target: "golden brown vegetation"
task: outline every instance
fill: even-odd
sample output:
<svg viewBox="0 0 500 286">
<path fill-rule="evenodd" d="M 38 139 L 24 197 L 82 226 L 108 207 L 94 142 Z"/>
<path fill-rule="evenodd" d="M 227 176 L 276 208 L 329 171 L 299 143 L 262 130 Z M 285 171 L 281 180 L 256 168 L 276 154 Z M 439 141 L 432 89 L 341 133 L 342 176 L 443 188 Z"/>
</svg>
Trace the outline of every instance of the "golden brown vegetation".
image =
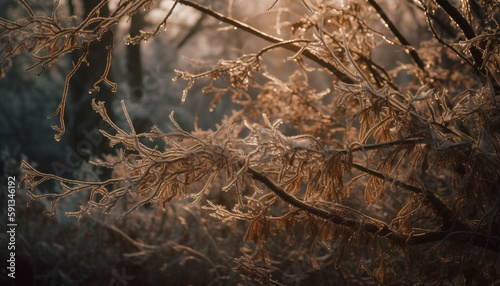
<svg viewBox="0 0 500 286">
<path fill-rule="evenodd" d="M 22 163 L 23 183 L 33 201 L 48 198 L 53 202 L 50 212 L 55 214 L 58 200 L 83 192 L 88 192 L 88 202 L 78 211 L 66 214 L 81 217 L 94 210 L 107 212 L 129 200 L 135 203 L 122 212 L 123 217 L 149 203 L 165 207 L 175 197 L 192 198 L 185 201 L 200 204 L 223 224 L 244 221 L 245 233 L 240 239 L 253 242 L 254 255 L 235 258 L 236 270 L 265 284 L 287 283 L 276 268 L 284 270 L 291 261 L 304 260 L 315 268 L 338 272 L 344 283 L 362 283 L 355 273 L 366 272 L 376 284 L 415 284 L 422 283 L 484 285 L 500 280 L 500 73 L 500 4 L 496 1 L 454 1 L 442 0 L 408 1 L 403 6 L 427 27 L 427 37 L 412 44 L 380 1 L 299 1 L 300 7 L 286 1 L 276 1 L 269 6 L 269 17 L 275 17 L 283 39 L 190 0 L 177 0 L 157 28 L 126 40 L 134 45 L 154 37 L 165 27 L 176 5 L 185 5 L 269 42 L 258 51 L 242 55 L 236 59 L 220 59 L 210 70 L 197 74 L 177 70 L 177 78 L 188 81 L 181 101 L 190 101 L 189 92 L 196 80 L 209 79 L 202 91 L 213 98 L 211 108 L 228 99 L 239 106 L 214 130 L 183 131 L 171 113 L 170 118 L 175 128 L 167 133 L 154 127 L 147 133 L 137 133 L 122 101 L 122 109 L 129 125 L 121 129 L 110 119 L 102 102 L 93 102 L 93 109 L 115 129 L 113 133 L 103 132 L 112 146 L 121 146 L 120 155 L 93 163 L 114 170 L 112 177 L 100 182 L 77 181 L 39 172 L 26 162 Z M 20 0 L 28 16 L 19 20 L 0 19 L 2 49 L 2 70 L 21 51 L 28 51 L 37 62 L 29 69 L 49 66 L 65 54 L 80 51 L 80 57 L 68 75 L 61 102 L 53 115 L 61 115 L 56 140 L 64 134 L 64 109 L 71 77 L 85 61 L 90 43 L 97 40 L 122 18 L 152 6 L 154 1 L 120 1 L 110 16 L 100 17 L 99 8 L 109 3 L 105 0 L 77 26 L 69 26 L 57 17 L 57 3 L 51 16 L 36 16 L 27 2 Z M 284 78 L 268 71 L 265 63 L 279 57 L 296 65 Z M 383 66 L 373 54 L 381 49 L 405 53 L 404 62 Z M 38 194 L 34 189 L 48 179 L 60 182 L 63 193 Z M 332 81 L 325 90 L 317 90 L 311 79 L 319 74 Z M 108 79 L 109 67 L 93 88 L 98 92 L 101 82 L 114 86 Z M 215 193 L 225 200 L 217 202 L 207 199 Z M 108 63 L 111 67 L 113 45 L 109 45 Z M 289 14 L 290 21 L 280 20 L 280 14 Z M 283 54 L 273 52 L 282 49 L 292 51 Z M 146 144 L 148 140 L 156 142 L 156 148 Z"/>
</svg>

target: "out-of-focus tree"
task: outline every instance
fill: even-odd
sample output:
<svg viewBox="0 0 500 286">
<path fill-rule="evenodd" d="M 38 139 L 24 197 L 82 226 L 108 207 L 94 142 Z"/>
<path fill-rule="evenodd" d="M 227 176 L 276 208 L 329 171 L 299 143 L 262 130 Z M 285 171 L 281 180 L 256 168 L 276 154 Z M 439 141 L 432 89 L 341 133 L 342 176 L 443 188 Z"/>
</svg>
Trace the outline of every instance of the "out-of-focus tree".
<svg viewBox="0 0 500 286">
<path fill-rule="evenodd" d="M 66 116 L 71 135 L 69 145 L 82 159 L 82 161 L 87 161 L 94 155 L 112 151 L 106 146 L 88 144 L 85 146 L 80 142 L 89 142 L 87 138 L 96 136 L 99 128 L 104 128 L 99 117 L 87 116 L 93 113 L 90 102 L 92 98 L 106 102 L 106 106 L 110 111 L 110 115 L 113 119 L 113 113 L 111 108 L 113 100 L 112 91 L 113 87 L 105 83 L 95 84 L 103 74 L 107 74 L 108 79 L 112 81 L 112 74 L 107 72 L 110 63 L 108 59 L 111 55 L 114 43 L 113 29 L 109 29 L 101 32 L 97 41 L 88 42 L 85 50 L 71 52 L 71 62 L 75 63 L 84 58 L 84 63 L 78 68 L 67 82 L 70 104 L 68 104 L 69 111 Z M 108 6 L 102 4 L 100 0 L 92 0 L 88 1 L 70 1 L 68 5 L 69 12 L 80 10 L 82 14 L 74 13 L 69 15 L 75 16 L 79 19 L 87 19 L 96 15 L 104 17 L 110 17 L 110 12 Z M 89 23 L 86 28 L 90 30 L 98 29 L 98 23 Z M 89 96 L 89 93 L 94 93 L 93 97 Z M 78 5 L 80 9 L 76 9 L 75 5 Z"/>
<path fill-rule="evenodd" d="M 334 279 L 346 283 L 409 284 L 424 283 L 482 285 L 494 283 L 500 279 L 499 255 L 500 249 L 500 78 L 499 38 L 500 4 L 495 1 L 463 1 L 457 3 L 446 0 L 406 1 L 396 8 L 390 1 L 270 1 L 267 7 L 255 15 L 246 15 L 248 2 L 234 0 L 215 2 L 210 7 L 190 0 L 175 0 L 154 27 L 126 37 L 126 45 L 141 44 L 160 37 L 162 29 L 169 29 L 169 21 L 188 7 L 198 13 L 191 30 L 172 42 L 181 48 L 207 19 L 216 19 L 212 28 L 255 39 L 254 43 L 245 42 L 236 58 L 220 58 L 209 65 L 195 60 L 197 55 L 213 48 L 210 43 L 218 38 L 199 38 L 199 47 L 186 49 L 194 70 L 175 69 L 176 79 L 187 81 L 179 103 L 188 104 L 203 93 L 212 100 L 205 109 L 211 110 L 228 101 L 231 107 L 214 129 L 201 129 L 198 125 L 206 116 L 198 118 L 191 133 L 176 122 L 176 114 L 170 112 L 171 130 L 166 132 L 155 126 L 148 132 L 137 131 L 124 101 L 121 105 L 126 121 L 121 125 L 116 123 L 104 101 L 92 100 L 92 107 L 113 130 L 101 131 L 113 146 L 124 148 L 118 155 L 93 162 L 114 171 L 110 178 L 101 182 L 76 181 L 38 171 L 26 162 L 22 163 L 24 185 L 33 200 L 51 199 L 50 213 L 56 213 L 59 199 L 88 192 L 88 203 L 69 215 L 82 217 L 93 211 L 121 210 L 124 217 L 146 205 L 166 206 L 174 199 L 188 196 L 223 224 L 245 227 L 241 241 L 250 242 L 224 271 L 241 273 L 250 281 L 268 284 L 301 282 L 329 283 Z M 2 69 L 21 51 L 26 51 L 35 61 L 34 67 L 47 68 L 65 54 L 78 52 L 72 72 L 68 73 L 61 103 L 54 114 L 60 116 L 56 139 L 65 133 L 64 114 L 72 77 L 86 64 L 94 43 L 106 43 L 107 57 L 99 62 L 106 67 L 97 71 L 94 87 L 104 85 L 117 88 L 110 75 L 113 27 L 122 20 L 154 7 L 153 0 L 118 1 L 108 13 L 103 12 L 109 1 L 102 0 L 76 25 L 64 24 L 57 16 L 57 4 L 51 16 L 37 16 L 26 1 L 20 0 L 27 16 L 14 20 L 0 18 L 3 62 Z M 63 193 L 37 194 L 35 188 L 49 179 L 61 182 Z M 207 233 L 212 244 L 223 233 Z M 414 28 L 405 20 L 409 17 L 415 20 Z"/>
</svg>

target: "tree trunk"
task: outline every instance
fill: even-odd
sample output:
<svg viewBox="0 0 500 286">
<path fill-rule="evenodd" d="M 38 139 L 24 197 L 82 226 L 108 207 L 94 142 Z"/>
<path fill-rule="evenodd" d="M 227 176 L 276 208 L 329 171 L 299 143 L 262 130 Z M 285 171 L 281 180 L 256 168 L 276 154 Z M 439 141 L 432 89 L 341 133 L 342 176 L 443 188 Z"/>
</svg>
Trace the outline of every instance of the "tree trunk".
<svg viewBox="0 0 500 286">
<path fill-rule="evenodd" d="M 140 99 L 143 95 L 143 82 L 142 84 L 143 76 L 142 68 L 141 51 L 141 43 L 134 45 L 127 45 L 127 65 L 128 79 L 131 91 L 132 98 L 136 99 Z M 130 36 L 133 37 L 139 35 L 141 30 L 144 25 L 144 15 L 139 11 L 131 17 Z"/>
<path fill-rule="evenodd" d="M 92 42 L 89 47 L 89 52 L 86 59 L 89 64 L 83 64 L 71 79 L 69 99 L 71 104 L 67 107 L 69 112 L 67 114 L 69 144 L 76 159 L 80 163 L 88 160 L 92 156 L 98 156 L 104 152 L 111 151 L 98 129 L 109 130 L 110 126 L 92 109 L 91 102 L 93 97 L 96 101 L 105 101 L 106 108 L 111 118 L 114 118 L 112 110 L 113 94 L 110 86 L 103 82 L 99 86 L 100 90 L 89 94 L 95 83 L 103 74 L 107 65 L 108 47 L 112 45 L 113 37 L 111 30 L 104 33 L 99 41 Z M 86 18 L 95 6 L 100 3 L 100 0 L 83 0 L 84 13 L 83 17 Z M 104 17 L 109 15 L 109 8 L 105 5 L 100 11 L 100 15 Z M 81 54 L 73 54 L 73 62 L 77 61 Z"/>
</svg>

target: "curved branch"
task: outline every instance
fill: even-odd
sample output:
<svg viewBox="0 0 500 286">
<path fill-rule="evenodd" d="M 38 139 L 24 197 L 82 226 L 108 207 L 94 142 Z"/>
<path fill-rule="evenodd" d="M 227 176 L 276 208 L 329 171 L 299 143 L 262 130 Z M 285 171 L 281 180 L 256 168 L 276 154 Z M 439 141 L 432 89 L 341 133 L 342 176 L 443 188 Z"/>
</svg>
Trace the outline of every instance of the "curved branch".
<svg viewBox="0 0 500 286">
<path fill-rule="evenodd" d="M 486 234 L 478 233 L 474 231 L 462 231 L 448 230 L 444 231 L 440 230 L 414 235 L 405 235 L 396 233 L 389 229 L 388 225 L 380 221 L 376 223 L 356 220 L 352 219 L 348 219 L 331 212 L 310 205 L 298 199 L 294 196 L 288 193 L 258 171 L 252 168 L 248 168 L 247 171 L 252 178 L 262 183 L 270 190 L 286 202 L 293 206 L 306 211 L 318 217 L 332 222 L 339 225 L 355 230 L 362 230 L 380 237 L 385 237 L 395 244 L 402 245 L 417 245 L 447 240 L 462 243 L 470 243 L 473 245 L 488 249 L 496 252 L 500 252 L 500 238 Z"/>
<path fill-rule="evenodd" d="M 178 2 L 182 4 L 193 8 L 220 21 L 224 22 L 249 33 L 260 38 L 272 43 L 280 43 L 286 40 L 276 37 L 272 36 L 242 22 L 232 18 L 226 16 L 211 9 L 193 2 L 189 0 L 179 0 Z M 283 48 L 295 52 L 301 52 L 303 56 L 315 62 L 328 70 L 332 73 L 343 82 L 346 83 L 353 84 L 354 82 L 351 78 L 344 73 L 339 70 L 332 64 L 319 57 L 308 50 L 301 51 L 303 47 L 298 46 L 294 44 L 283 45 Z"/>
<path fill-rule="evenodd" d="M 474 68 L 474 66 L 470 60 L 460 53 L 452 46 L 444 41 L 437 33 L 432 24 L 431 19 L 432 14 L 430 14 L 425 8 L 424 12 L 425 12 L 427 22 L 430 29 L 433 35 L 436 40 L 447 48 L 451 50 L 459 57 L 463 60 L 473 68 Z"/>
<path fill-rule="evenodd" d="M 417 1 L 410 0 L 406 0 L 406 2 L 414 7 L 427 14 L 430 19 L 434 22 L 451 38 L 456 38 L 457 34 L 457 32 L 449 25 L 443 22 L 440 18 L 433 14 L 427 13 L 427 8 L 421 3 Z"/>
<path fill-rule="evenodd" d="M 389 234 L 395 234 L 389 229 L 388 225 L 380 221 L 378 224 L 371 222 L 365 222 L 361 223 L 359 220 L 345 218 L 337 214 L 308 204 L 298 199 L 275 184 L 268 178 L 253 168 L 248 168 L 247 172 L 256 180 L 262 183 L 274 193 L 291 205 L 295 207 L 306 211 L 316 216 L 351 229 L 361 229 L 370 233 L 376 233 L 381 236 L 385 236 Z"/>
<path fill-rule="evenodd" d="M 424 143 L 427 140 L 424 138 L 416 138 L 414 139 L 406 139 L 391 141 L 378 143 L 368 144 L 361 146 L 355 147 L 351 149 L 350 152 L 366 151 L 379 149 L 386 148 L 394 146 L 408 145 Z M 335 150 L 343 154 L 348 154 L 349 150 L 347 149 L 344 149 L 340 150 Z"/>
<path fill-rule="evenodd" d="M 389 29 L 399 41 L 403 45 L 407 48 L 407 52 L 420 69 L 427 75 L 427 70 L 426 72 L 425 66 L 423 62 L 420 58 L 418 54 L 415 50 L 413 46 L 401 33 L 398 29 L 388 17 L 387 15 L 375 0 L 367 0 L 370 4 L 377 12 Z"/>
<path fill-rule="evenodd" d="M 445 230 L 451 229 L 453 227 L 460 229 L 466 228 L 460 222 L 452 220 L 453 213 L 439 197 L 429 190 L 420 188 L 389 177 L 377 171 L 363 166 L 353 162 L 352 166 L 357 169 L 363 172 L 373 176 L 377 177 L 397 186 L 413 192 L 416 194 L 423 195 L 428 203 L 431 207 L 435 214 L 442 218 L 442 229 Z"/>
<path fill-rule="evenodd" d="M 468 40 L 474 39 L 476 37 L 475 33 L 473 29 L 469 23 L 462 15 L 449 1 L 445 0 L 436 0 L 436 3 L 456 22 Z M 474 47 L 470 47 L 470 51 L 474 59 L 477 68 L 480 69 L 482 65 L 482 57 L 481 53 L 478 49 Z"/>
<path fill-rule="evenodd" d="M 68 75 L 66 76 L 63 93 L 61 100 L 56 110 L 52 114 L 47 117 L 51 118 L 59 114 L 60 126 L 50 126 L 58 133 L 54 136 L 56 141 L 60 141 L 65 132 L 65 127 L 64 116 L 66 105 L 66 101 L 69 89 L 70 81 L 82 64 L 85 61 L 89 51 L 89 43 L 86 43 L 83 53 L 80 57 L 75 65 Z"/>
</svg>

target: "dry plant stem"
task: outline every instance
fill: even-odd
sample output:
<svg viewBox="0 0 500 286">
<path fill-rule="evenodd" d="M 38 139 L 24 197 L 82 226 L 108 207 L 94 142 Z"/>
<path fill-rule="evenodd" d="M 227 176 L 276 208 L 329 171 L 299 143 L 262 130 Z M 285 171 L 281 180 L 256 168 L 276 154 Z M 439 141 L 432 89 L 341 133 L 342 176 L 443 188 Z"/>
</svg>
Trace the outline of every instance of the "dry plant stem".
<svg viewBox="0 0 500 286">
<path fill-rule="evenodd" d="M 101 76 L 93 85 L 93 89 L 92 89 L 88 92 L 90 93 L 101 90 L 98 84 L 104 81 L 106 83 L 111 86 L 111 90 L 112 92 L 116 92 L 117 88 L 117 84 L 108 79 L 109 74 L 111 67 L 111 61 L 113 50 L 114 45 L 114 41 L 111 41 L 110 45 L 107 47 L 107 60 L 105 70 Z"/>
<path fill-rule="evenodd" d="M 30 17 L 35 17 L 34 13 L 27 3 L 23 0 L 19 0 L 18 3 L 20 3 L 23 7 L 28 13 Z"/>
<path fill-rule="evenodd" d="M 136 45 L 143 41 L 146 41 L 151 38 L 156 36 L 160 31 L 163 27 L 165 29 L 167 25 L 167 20 L 169 19 L 177 5 L 179 1 L 178 0 L 174 2 L 167 14 L 159 24 L 157 24 L 155 29 L 153 32 L 149 32 L 141 31 L 141 34 L 137 36 L 131 37 L 128 34 L 125 39 L 125 40 L 127 44 L 131 44 Z M 137 9 L 141 8 L 139 6 Z"/>
<path fill-rule="evenodd" d="M 472 62 L 459 52 L 452 46 L 444 41 L 437 33 L 433 26 L 431 19 L 431 14 L 426 10 L 428 9 L 424 8 L 424 13 L 425 11 L 426 18 L 428 25 L 436 40 L 446 47 L 450 49 L 470 66 L 474 69 L 474 66 Z"/>
<path fill-rule="evenodd" d="M 2 73 L 2 64 L 22 50 L 28 50 L 31 56 L 37 61 L 26 70 L 31 70 L 41 66 L 40 75 L 47 65 L 52 65 L 61 57 L 76 50 L 81 50 L 82 54 L 66 78 L 65 85 L 61 101 L 54 113 L 48 117 L 59 115 L 60 126 L 51 126 L 56 131 L 55 138 L 58 142 L 65 132 L 64 115 L 70 81 L 72 77 L 86 59 L 90 44 L 95 41 L 101 41 L 101 36 L 107 32 L 112 32 L 111 27 L 124 17 L 146 5 L 150 0 L 122 1 L 110 17 L 99 17 L 99 11 L 110 1 L 106 0 L 100 1 L 83 21 L 75 27 L 63 27 L 55 13 L 59 5 L 59 1 L 55 2 L 51 17 L 41 16 L 36 15 L 26 2 L 22 0 L 19 4 L 28 12 L 29 17 L 16 21 L 0 18 L 0 26 L 6 29 L 0 35 L 5 38 L 18 32 L 29 35 L 39 40 L 37 45 L 32 47 L 28 41 L 29 37 L 24 37 L 21 42 L 9 48 L 0 63 L 0 73 Z M 111 63 L 113 42 L 107 47 L 108 53 L 104 74 L 94 83 L 93 91 L 99 90 L 98 84 L 104 82 L 112 86 L 112 91 L 116 91 L 116 84 L 108 79 Z M 38 54 L 46 49 L 46 54 Z"/>
<path fill-rule="evenodd" d="M 113 225 L 104 225 L 107 227 L 116 232 L 142 251 L 144 252 L 151 251 L 162 251 L 162 249 L 170 247 L 177 251 L 186 251 L 191 253 L 201 258 L 207 262 L 212 268 L 216 270 L 216 273 L 219 278 L 220 274 L 218 269 L 211 259 L 202 253 L 190 247 L 176 243 L 172 241 L 168 241 L 160 245 L 151 245 L 135 240 L 123 231 Z M 133 254 L 124 254 L 124 256 L 133 256 Z M 100 221 L 94 220 L 97 222 L 102 224 Z"/>
<path fill-rule="evenodd" d="M 435 15 L 429 13 L 428 16 L 451 38 L 456 38 L 457 34 L 458 33 L 454 30 L 453 30 L 451 26 L 446 23 L 443 22 L 440 18 Z M 427 12 L 427 8 L 419 1 L 410 0 L 406 0 L 407 3 L 415 7 L 425 13 Z"/>
<path fill-rule="evenodd" d="M 405 235 L 396 233 L 389 229 L 388 225 L 383 222 L 374 219 L 370 222 L 365 221 L 361 222 L 357 220 L 348 219 L 329 211 L 312 206 L 298 199 L 284 190 L 258 171 L 252 168 L 248 168 L 247 171 L 251 177 L 265 185 L 270 190 L 282 199 L 293 206 L 306 211 L 320 218 L 330 221 L 335 224 L 343 226 L 352 230 L 361 230 L 381 237 L 385 237 L 395 244 L 401 245 L 405 244 L 410 245 L 417 245 L 439 241 L 448 240 L 461 243 L 465 243 L 470 242 L 474 245 L 500 253 L 500 238 L 489 235 L 471 231 L 438 230 L 416 235 Z"/>
<path fill-rule="evenodd" d="M 465 226 L 458 221 L 453 222 L 452 217 L 453 213 L 444 203 L 441 199 L 432 192 L 426 189 L 422 189 L 391 178 L 381 173 L 369 168 L 363 166 L 353 162 L 352 166 L 357 169 L 361 171 L 371 175 L 382 179 L 394 185 L 405 189 L 413 192 L 419 195 L 423 195 L 435 214 L 442 218 L 442 225 L 441 229 L 446 230 L 450 229 L 454 227 L 462 230 Z"/>
<path fill-rule="evenodd" d="M 473 29 L 468 22 L 458 10 L 454 6 L 450 4 L 448 0 L 436 0 L 436 3 L 456 22 L 468 40 L 474 39 L 476 37 L 475 33 Z M 482 56 L 480 51 L 474 47 L 470 47 L 470 51 L 474 59 L 475 63 L 477 69 L 480 69 L 482 65 Z"/>
<path fill-rule="evenodd" d="M 154 35 L 158 34 L 162 26 L 165 27 L 167 23 L 168 18 L 172 15 L 173 12 L 179 1 L 177 0 L 176 0 L 167 14 L 162 21 L 160 25 L 158 25 L 153 34 Z"/>
<path fill-rule="evenodd" d="M 51 118 L 58 114 L 59 116 L 60 126 L 52 126 L 53 129 L 58 132 L 55 136 L 55 140 L 59 142 L 65 131 L 64 115 L 65 109 L 66 101 L 69 88 L 69 83 L 74 74 L 75 74 L 81 65 L 85 60 L 89 50 L 89 44 L 87 44 L 84 49 L 84 51 L 82 55 L 74 66 L 70 73 L 66 76 L 63 94 L 60 102 L 56 110 L 52 114 L 47 117 Z"/>
<path fill-rule="evenodd" d="M 305 43 L 306 45 L 300 48 L 296 55 L 292 56 L 292 59 L 296 57 L 305 50 L 305 48 L 311 41 L 303 39 L 297 39 L 293 40 L 290 40 L 276 43 L 268 46 L 259 51 L 257 54 L 250 54 L 247 56 L 251 56 L 256 63 L 260 62 L 262 56 L 269 51 L 279 47 L 283 47 L 291 44 L 298 43 Z M 192 75 L 192 78 L 196 79 L 200 79 L 201 78 L 206 77 L 213 73 L 213 70 L 209 70 L 198 74 Z M 238 64 L 234 64 L 223 69 L 217 69 L 218 72 L 226 72 L 238 66 Z"/>
<path fill-rule="evenodd" d="M 289 194 L 284 190 L 276 185 L 268 178 L 253 168 L 248 168 L 247 171 L 254 179 L 262 183 L 273 192 L 286 202 L 298 208 L 306 211 L 312 214 L 330 221 L 336 224 L 344 226 L 353 229 L 358 229 L 361 227 L 366 231 L 373 233 L 377 233 L 382 236 L 392 233 L 384 222 L 377 221 L 379 225 L 372 222 L 368 222 L 361 224 L 359 221 L 345 218 L 336 214 L 310 205 L 300 200 Z"/>
<path fill-rule="evenodd" d="M 353 152 L 364 151 L 379 149 L 386 148 L 394 146 L 408 145 L 424 143 L 427 140 L 423 138 L 420 138 L 416 139 L 407 139 L 391 141 L 379 143 L 369 144 L 353 148 L 349 151 Z M 342 150 L 337 150 L 337 152 L 339 152 L 343 154 L 348 154 L 349 150 L 344 149 Z"/>
<path fill-rule="evenodd" d="M 179 3 L 193 8 L 201 12 L 249 33 L 272 43 L 277 43 L 284 42 L 285 40 L 268 34 L 261 31 L 242 22 L 232 18 L 223 15 L 211 9 L 188 0 L 179 0 Z M 307 58 L 315 62 L 321 66 L 325 68 L 335 75 L 339 80 L 345 83 L 353 84 L 354 82 L 349 76 L 339 70 L 333 65 L 315 55 L 306 49 L 306 50 L 299 46 L 292 44 L 287 44 L 282 47 L 294 52 L 298 52 L 302 50 L 302 55 Z"/>
<path fill-rule="evenodd" d="M 40 199 L 51 198 L 51 209 L 48 213 L 52 215 L 55 215 L 57 211 L 56 206 L 57 201 L 69 195 L 83 190 L 90 189 L 94 192 L 99 192 L 100 187 L 115 184 L 122 182 L 122 178 L 111 179 L 101 182 L 83 182 L 69 179 L 65 179 L 51 174 L 46 174 L 38 171 L 31 166 L 26 161 L 22 161 L 21 166 L 25 174 L 26 174 L 18 185 L 27 184 L 27 191 L 30 197 L 30 202 Z M 39 195 L 33 194 L 33 188 L 47 180 L 59 181 L 65 192 L 59 194 L 55 193 L 50 193 Z M 121 189 L 117 189 L 110 193 L 104 194 L 109 196 L 121 192 Z M 75 187 L 70 187 L 67 185 L 75 185 Z M 29 177 L 25 176 L 30 173 Z"/>
<path fill-rule="evenodd" d="M 425 66 L 423 62 L 411 44 L 401 33 L 398 29 L 389 18 L 382 8 L 378 4 L 375 0 L 367 0 L 370 4 L 377 12 L 389 29 L 405 48 L 413 60 L 426 76 L 427 78 L 428 73 L 425 68 Z"/>
<path fill-rule="evenodd" d="M 434 242 L 444 240 L 449 240 L 462 243 L 466 243 L 470 242 L 475 245 L 498 252 L 500 252 L 500 238 L 474 231 L 462 230 L 457 231 L 453 230 L 440 230 L 414 235 L 406 235 L 398 234 L 389 229 L 388 225 L 381 221 L 370 218 L 369 221 L 361 221 L 345 218 L 335 213 L 312 206 L 294 197 L 275 184 L 268 178 L 253 168 L 248 168 L 246 172 L 254 179 L 262 183 L 270 190 L 282 199 L 293 206 L 306 211 L 318 217 L 348 228 L 352 230 L 361 230 L 382 237 L 386 237 L 394 243 L 401 244 L 415 245 Z M 28 163 L 23 161 L 22 166 L 26 173 L 28 170 L 32 178 L 24 178 L 20 184 L 24 183 L 28 183 L 28 192 L 32 199 L 52 198 L 52 210 L 54 215 L 56 210 L 55 203 L 60 199 L 72 193 L 87 189 L 95 189 L 107 185 L 119 183 L 122 179 L 112 179 L 102 182 L 83 182 L 60 178 L 54 175 L 41 173 L 32 168 Z M 36 195 L 31 191 L 33 183 L 37 185 L 47 180 L 52 179 L 61 182 L 66 191 L 61 194 L 53 194 Z M 422 193 L 420 189 L 397 181 L 393 181 L 395 185 L 417 192 Z M 386 179 L 384 176 L 354 163 L 354 167 L 374 176 L 381 176 Z M 111 196 L 121 190 L 116 190 L 106 195 Z M 73 214 L 80 215 L 87 209 L 81 209 L 83 210 Z M 76 187 L 70 188 L 66 184 L 76 185 Z M 34 178 L 40 178 L 37 182 Z"/>
</svg>

